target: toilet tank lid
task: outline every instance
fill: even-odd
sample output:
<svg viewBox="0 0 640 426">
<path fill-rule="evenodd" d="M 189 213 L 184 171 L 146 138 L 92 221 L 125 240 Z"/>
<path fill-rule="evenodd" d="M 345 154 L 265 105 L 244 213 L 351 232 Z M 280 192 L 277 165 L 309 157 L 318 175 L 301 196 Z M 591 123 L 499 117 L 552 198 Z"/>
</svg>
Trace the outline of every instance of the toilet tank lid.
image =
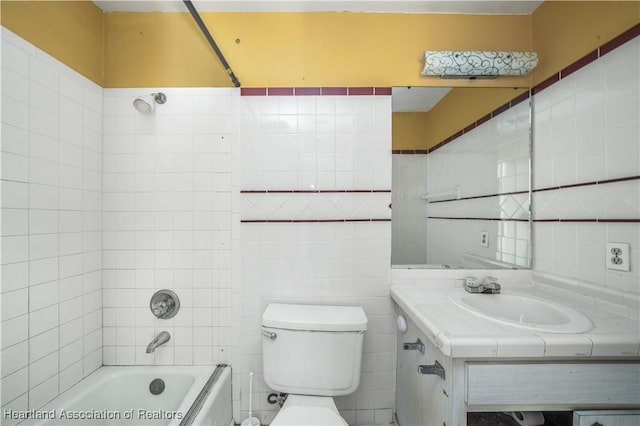
<svg viewBox="0 0 640 426">
<path fill-rule="evenodd" d="M 266 327 L 297 330 L 328 331 L 365 331 L 367 324 L 367 318 L 361 306 L 338 306 L 316 305 L 288 304 L 271 303 L 267 307 L 262 316 L 262 325 Z"/>
</svg>

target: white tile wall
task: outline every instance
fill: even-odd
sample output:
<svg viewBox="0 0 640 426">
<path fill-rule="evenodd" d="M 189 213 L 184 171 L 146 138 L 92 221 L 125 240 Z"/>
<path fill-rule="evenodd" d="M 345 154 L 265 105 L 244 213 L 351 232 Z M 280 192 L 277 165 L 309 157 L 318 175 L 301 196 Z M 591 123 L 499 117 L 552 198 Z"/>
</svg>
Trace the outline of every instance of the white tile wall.
<svg viewBox="0 0 640 426">
<path fill-rule="evenodd" d="M 516 191 L 527 191 L 529 187 L 529 125 L 529 102 L 525 101 L 491 119 L 446 145 L 427 155 L 426 193 L 436 195 L 458 192 L 460 198 Z M 465 253 L 472 253 L 488 260 L 496 260 L 525 267 L 529 266 L 530 249 L 529 238 L 529 226 L 528 222 L 508 221 L 427 219 L 426 246 L 428 264 L 466 265 L 463 259 Z M 443 203 L 425 203 L 427 216 L 469 218 L 494 218 L 528 220 L 529 216 L 529 194 L 515 194 L 496 197 L 474 199 Z M 482 232 L 489 232 L 489 247 L 480 246 L 479 239 Z"/>
<path fill-rule="evenodd" d="M 4 28 L 1 29 L 2 45 L 2 306 L 2 406 L 37 409 L 101 365 L 101 289 L 102 285 L 101 268 L 102 103 L 103 89 Z M 70 355 L 76 363 L 70 368 Z"/>
<path fill-rule="evenodd" d="M 394 154 L 392 160 L 393 164 L 392 185 L 392 249 L 391 253 L 393 265 L 423 264 L 427 263 L 427 223 L 426 219 L 427 209 L 427 203 L 420 198 L 427 192 L 427 155 L 423 154 L 408 155 Z"/>
<path fill-rule="evenodd" d="M 528 190 L 529 186 L 529 130 L 530 126 L 529 111 L 529 102 L 524 101 L 502 113 L 428 155 L 427 192 L 431 194 L 445 193 L 460 187 L 460 197 L 465 197 Z"/>
<path fill-rule="evenodd" d="M 640 71 L 640 39 L 636 38 L 602 57 L 534 96 L 534 189 L 640 175 L 640 84 L 638 78 Z M 574 278 L 631 295 L 640 295 L 640 225 L 636 223 L 614 223 L 536 222 L 534 226 L 534 270 Z M 534 219 L 636 219 L 640 217 L 640 180 L 570 188 L 533 193 Z M 631 272 L 609 271 L 605 264 L 605 242 L 625 242 L 630 244 Z"/>
<path fill-rule="evenodd" d="M 263 379 L 260 326 L 261 315 L 269 302 L 318 303 L 363 306 L 370 322 L 366 334 L 360 387 L 353 395 L 335 398 L 339 409 L 350 424 L 389 424 L 393 407 L 395 384 L 395 336 L 392 305 L 388 295 L 390 276 L 390 222 L 353 223 L 242 223 L 242 284 L 240 300 L 242 314 L 239 354 L 234 363 L 234 417 L 240 420 L 248 415 L 248 371 L 255 371 L 255 414 L 264 423 L 270 422 L 277 410 L 265 400 L 270 391 Z M 242 189 L 350 190 L 391 189 L 391 99 L 387 96 L 289 96 L 283 97 L 241 97 Z M 317 194 L 243 194 L 242 219 L 336 219 L 389 217 L 390 193 L 330 193 Z"/>
<path fill-rule="evenodd" d="M 240 113 L 243 151 L 242 162 L 242 189 L 296 189 L 300 190 L 361 189 L 390 189 L 391 169 L 390 142 L 391 124 L 389 114 L 390 97 L 386 96 L 247 96 L 242 98 Z"/>
<path fill-rule="evenodd" d="M 232 129 L 237 112 L 238 91 L 230 89 L 199 88 L 185 89 L 140 88 L 136 89 L 105 89 L 104 94 L 103 256 L 104 363 L 108 365 L 150 364 L 175 365 L 211 365 L 232 361 L 232 248 L 234 244 L 233 229 L 233 201 L 234 164 L 239 165 Z M 182 305 L 177 315 L 169 320 L 156 320 L 149 308 L 149 301 L 154 292 L 165 287 L 175 291 Z M 167 103 L 156 106 L 155 114 L 146 116 L 139 113 L 131 105 L 137 96 L 160 91 L 167 95 Z M 148 343 L 163 329 L 171 333 L 171 340 L 151 354 L 144 353 Z"/>
</svg>

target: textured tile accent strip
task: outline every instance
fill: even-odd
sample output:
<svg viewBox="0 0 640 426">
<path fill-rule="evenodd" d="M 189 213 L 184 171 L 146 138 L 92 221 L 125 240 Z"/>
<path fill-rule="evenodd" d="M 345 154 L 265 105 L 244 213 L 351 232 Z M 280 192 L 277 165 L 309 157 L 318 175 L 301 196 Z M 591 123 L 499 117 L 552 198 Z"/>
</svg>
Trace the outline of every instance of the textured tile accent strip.
<svg viewBox="0 0 640 426">
<path fill-rule="evenodd" d="M 576 187 L 585 186 L 622 182 L 636 180 L 640 180 L 640 175 L 638 176 L 632 176 L 620 178 L 616 178 L 596 181 L 592 181 L 573 184 L 542 188 L 538 189 L 533 189 L 532 192 L 538 192 Z"/>
<path fill-rule="evenodd" d="M 341 190 L 335 189 L 337 190 L 242 190 L 239 192 L 245 194 L 276 193 L 280 194 L 285 193 L 300 193 L 304 194 L 313 193 L 375 193 L 389 193 L 392 191 L 390 189 L 386 189 L 382 190 L 378 189 L 365 189 L 367 190 L 349 189 Z"/>
<path fill-rule="evenodd" d="M 493 218 L 471 217 L 449 217 L 431 216 L 427 216 L 428 219 L 454 220 L 471 220 L 494 221 L 508 221 L 525 222 L 529 222 L 529 219 L 503 218 Z"/>
<path fill-rule="evenodd" d="M 457 198 L 459 199 L 448 200 L 428 201 L 429 204 L 440 203 L 445 203 L 459 201 L 476 199 L 485 198 L 520 194 L 525 194 L 529 191 L 514 191 L 512 192 L 497 193 L 493 194 L 481 195 L 465 197 Z"/>
<path fill-rule="evenodd" d="M 392 154 L 412 154 L 410 155 L 417 154 L 428 154 L 428 150 L 392 150 Z"/>
<path fill-rule="evenodd" d="M 299 87 L 279 87 L 277 88 L 241 88 L 240 96 L 375 96 L 390 96 L 393 90 L 389 87 Z"/>
<path fill-rule="evenodd" d="M 392 219 L 378 219 L 373 218 L 369 219 L 280 219 L 258 220 L 241 220 L 240 223 L 328 223 L 345 222 L 343 223 L 352 222 L 390 222 Z"/>
</svg>

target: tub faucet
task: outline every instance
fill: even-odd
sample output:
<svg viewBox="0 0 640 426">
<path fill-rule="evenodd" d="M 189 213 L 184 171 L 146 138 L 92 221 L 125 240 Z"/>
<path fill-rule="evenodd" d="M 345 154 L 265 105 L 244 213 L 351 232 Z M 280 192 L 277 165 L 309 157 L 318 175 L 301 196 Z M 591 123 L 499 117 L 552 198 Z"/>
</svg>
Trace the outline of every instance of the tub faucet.
<svg viewBox="0 0 640 426">
<path fill-rule="evenodd" d="M 494 277 L 486 277 L 479 281 L 476 277 L 466 277 L 464 280 L 464 287 L 467 292 L 472 293 L 495 294 L 499 294 L 501 290 L 501 286 L 498 282 L 498 279 Z"/>
<path fill-rule="evenodd" d="M 164 344 L 170 340 L 170 335 L 167 331 L 163 331 L 157 335 L 149 344 L 146 349 L 146 353 L 151 353 L 155 352 L 156 349 L 163 344 Z"/>
</svg>

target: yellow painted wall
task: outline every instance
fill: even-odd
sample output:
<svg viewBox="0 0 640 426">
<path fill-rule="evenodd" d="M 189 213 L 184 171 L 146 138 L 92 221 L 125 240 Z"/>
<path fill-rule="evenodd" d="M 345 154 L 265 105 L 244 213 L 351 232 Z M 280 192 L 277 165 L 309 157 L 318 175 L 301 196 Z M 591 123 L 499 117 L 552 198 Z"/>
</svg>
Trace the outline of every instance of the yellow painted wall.
<svg viewBox="0 0 640 426">
<path fill-rule="evenodd" d="M 538 52 L 540 63 L 533 73 L 533 84 L 537 84 L 576 60 L 640 22 L 640 1 L 546 1 L 536 9 L 532 16 L 533 40 L 533 49 Z"/>
<path fill-rule="evenodd" d="M 429 138 L 429 133 L 430 127 L 427 117 L 429 113 L 423 112 L 394 112 L 392 115 L 392 133 L 393 149 L 414 150 L 423 150 L 426 145 Z"/>
<path fill-rule="evenodd" d="M 532 15 L 533 50 L 538 53 L 540 64 L 532 74 L 533 86 L 640 22 L 640 1 L 617 2 L 613 1 L 552 1 L 546 0 Z M 423 146 L 417 147 L 412 140 L 411 145 L 404 145 L 409 138 L 393 140 L 393 149 L 427 149 L 435 145 L 521 93 L 524 90 L 475 89 L 455 88 L 433 109 L 424 115 L 429 127 Z M 393 119 L 394 134 L 424 133 L 424 124 L 406 120 L 398 121 L 395 113 Z M 395 129 L 396 126 L 416 126 L 412 128 Z"/>
<path fill-rule="evenodd" d="M 203 18 L 243 85 L 247 87 L 308 86 L 471 86 L 526 87 L 541 81 L 600 45 L 640 22 L 640 1 L 551 1 L 547 0 L 530 16 L 443 15 L 437 14 L 300 13 L 202 13 Z M 0 2 L 0 20 L 4 26 L 104 87 L 176 86 L 231 86 L 230 80 L 188 13 L 118 13 L 104 14 L 90 1 L 4 1 Z M 455 81 L 421 77 L 421 52 L 430 49 L 537 50 L 541 62 L 531 77 L 475 81 Z M 418 124 L 417 134 L 428 134 L 427 138 L 403 137 L 404 142 L 394 141 L 394 149 L 427 149 L 518 94 L 508 90 L 485 96 L 486 92 L 469 93 L 458 88 L 451 91 L 446 100 L 432 111 L 430 121 L 434 127 L 425 133 L 423 124 Z M 409 135 L 412 130 L 394 129 L 396 133 Z M 400 116 L 394 115 L 394 125 Z"/>
<path fill-rule="evenodd" d="M 104 60 L 103 49 L 103 12 L 93 3 L 89 1 L 11 1 L 1 0 L 0 5 L 0 23 L 10 30 L 67 65 L 99 85 L 103 85 Z"/>
<path fill-rule="evenodd" d="M 531 48 L 530 16 L 345 13 L 202 13 L 201 16 L 244 87 L 384 86 L 405 85 L 450 85 L 438 78 L 425 78 L 420 75 L 423 65 L 421 54 L 424 50 L 465 49 L 510 49 L 525 50 Z M 230 86 L 231 82 L 188 13 L 110 13 L 105 16 L 105 87 L 176 86 Z M 529 77 L 515 79 L 475 82 L 474 85 L 529 85 Z"/>
<path fill-rule="evenodd" d="M 428 148 L 434 146 L 453 134 L 464 128 L 490 112 L 516 97 L 528 89 L 498 88 L 456 88 L 451 90 L 446 97 L 427 113 L 429 126 L 429 136 L 426 142 Z"/>
</svg>

